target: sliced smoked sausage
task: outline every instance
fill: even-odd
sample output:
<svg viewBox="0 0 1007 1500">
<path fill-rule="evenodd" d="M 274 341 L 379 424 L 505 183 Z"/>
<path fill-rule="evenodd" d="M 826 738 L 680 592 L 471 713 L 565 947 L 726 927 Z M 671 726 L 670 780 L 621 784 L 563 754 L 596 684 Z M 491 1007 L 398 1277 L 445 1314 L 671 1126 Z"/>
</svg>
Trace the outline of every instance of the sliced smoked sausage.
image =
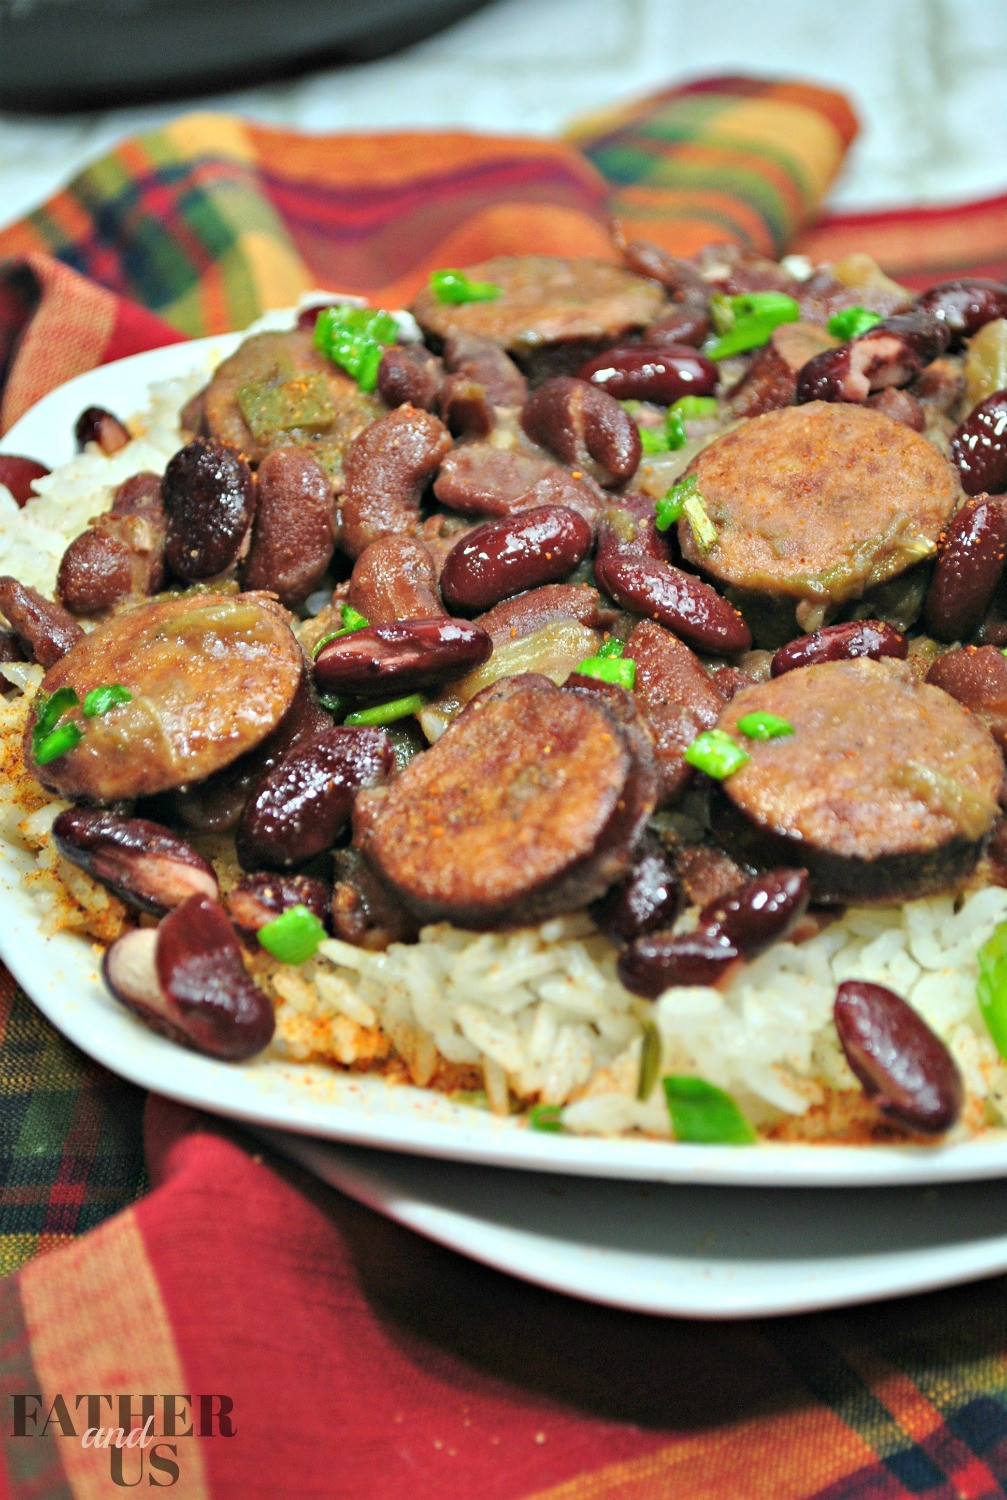
<svg viewBox="0 0 1007 1500">
<path fill-rule="evenodd" d="M 998 818 L 1004 770 L 999 748 L 985 728 L 946 692 L 919 682 L 908 663 L 862 658 L 808 666 L 741 691 L 725 708 L 717 724 L 746 747 L 752 759 L 718 786 L 713 811 L 714 835 L 733 856 L 766 869 L 790 863 L 809 869 L 814 899 L 826 901 L 905 901 L 951 887 L 970 872 Z M 756 711 L 777 715 L 793 727 L 793 733 L 765 741 L 747 740 L 738 729 L 738 720 Z"/>
<path fill-rule="evenodd" d="M 566 691 L 534 673 L 502 680 L 479 694 L 433 747 L 412 761 L 388 787 L 359 794 L 354 814 L 355 840 L 377 871 L 417 915 L 481 929 L 539 920 L 580 907 L 599 896 L 628 869 L 634 848 L 656 799 L 656 784 L 647 738 L 628 731 L 619 720 L 624 710 L 608 703 L 603 695 Z"/>
<path fill-rule="evenodd" d="M 137 798 L 198 781 L 254 748 L 280 723 L 292 703 L 304 670 L 304 657 L 280 607 L 257 596 L 226 596 L 209 592 L 149 603 L 114 617 L 77 642 L 45 676 L 25 737 L 25 762 L 43 784 L 66 796 L 106 802 Z M 62 687 L 73 687 L 82 703 L 90 689 L 114 683 L 127 688 L 133 698 L 99 717 L 83 718 L 76 709 L 70 714 L 83 732 L 76 747 L 39 767 L 32 753 L 32 733 L 39 703 Z"/>
</svg>

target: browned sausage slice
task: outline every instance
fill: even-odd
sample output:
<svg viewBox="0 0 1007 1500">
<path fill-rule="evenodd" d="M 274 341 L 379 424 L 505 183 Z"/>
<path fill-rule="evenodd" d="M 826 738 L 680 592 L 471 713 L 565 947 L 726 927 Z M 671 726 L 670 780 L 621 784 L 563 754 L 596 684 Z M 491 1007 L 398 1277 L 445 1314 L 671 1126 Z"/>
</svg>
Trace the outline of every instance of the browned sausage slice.
<svg viewBox="0 0 1007 1500">
<path fill-rule="evenodd" d="M 491 340 L 507 350 L 521 363 L 549 346 L 574 346 L 582 359 L 585 346 L 599 347 L 616 342 L 622 335 L 648 326 L 665 307 L 665 294 L 660 286 L 613 263 L 597 260 L 534 256 L 499 256 L 465 268 L 470 280 L 490 282 L 503 288 L 503 295 L 492 301 L 449 305 L 440 303 L 428 287 L 421 290 L 411 309 L 424 330 L 441 341 L 467 333 Z"/>
<path fill-rule="evenodd" d="M 725 585 L 825 604 L 852 599 L 931 554 L 961 492 L 953 468 L 929 440 L 878 412 L 847 404 L 814 402 L 760 415 L 710 444 L 691 465 L 702 501 L 718 535 L 708 551 L 701 550 L 687 517 L 678 523 L 683 556 Z"/>
<path fill-rule="evenodd" d="M 388 788 L 359 794 L 354 816 L 355 840 L 381 875 L 418 915 L 482 929 L 538 920 L 585 905 L 625 872 L 642 825 L 654 805 L 653 766 L 638 767 L 635 745 L 602 695 L 565 691 L 540 676 L 530 674 L 501 681 L 479 695 L 431 750 L 415 758 Z"/>
<path fill-rule="evenodd" d="M 203 593 L 150 603 L 118 615 L 78 642 L 46 675 L 39 694 L 50 695 L 66 685 L 75 689 L 80 700 L 94 687 L 119 683 L 133 694 L 132 700 L 99 717 L 76 719 L 84 734 L 75 748 L 39 768 L 30 753 L 34 712 L 25 737 L 25 761 L 43 783 L 66 796 L 105 802 L 136 798 L 201 780 L 259 744 L 279 724 L 292 703 L 304 670 L 304 658 L 281 607 L 256 597 Z"/>
<path fill-rule="evenodd" d="M 733 856 L 764 867 L 798 863 L 809 870 L 816 899 L 830 901 L 908 900 L 952 887 L 971 870 L 998 818 L 1004 771 L 999 749 L 987 731 L 961 705 L 941 690 L 919 682 L 906 662 L 861 659 L 812 665 L 742 691 L 725 707 L 718 725 L 745 745 L 752 759 L 719 786 L 714 809 L 714 833 Z M 740 717 L 764 711 L 786 719 L 795 733 L 763 742 L 747 739 L 736 729 Z"/>
</svg>

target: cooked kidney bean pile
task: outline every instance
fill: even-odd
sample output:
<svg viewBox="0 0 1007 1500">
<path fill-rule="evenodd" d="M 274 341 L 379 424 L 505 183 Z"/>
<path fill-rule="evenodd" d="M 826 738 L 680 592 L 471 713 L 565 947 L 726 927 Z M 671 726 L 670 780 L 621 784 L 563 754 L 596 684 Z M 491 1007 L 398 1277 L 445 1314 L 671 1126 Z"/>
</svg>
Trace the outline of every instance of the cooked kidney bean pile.
<svg viewBox="0 0 1007 1500">
<path fill-rule="evenodd" d="M 42 784 L 75 803 L 54 825 L 59 850 L 161 925 L 142 925 L 109 948 L 104 971 L 112 991 L 168 1035 L 223 1058 L 249 1057 L 270 1039 L 271 1009 L 242 961 L 242 945 L 295 917 L 365 948 L 412 940 L 429 919 L 486 931 L 587 908 L 618 948 L 621 981 L 648 1000 L 676 985 L 717 984 L 780 938 L 811 932 L 848 901 L 898 902 L 1005 876 L 998 862 L 1007 719 L 1007 286 L 972 279 L 910 293 L 863 257 L 816 269 L 714 245 L 687 261 L 635 242 L 617 263 L 511 256 L 435 277 L 412 306 L 423 342 L 391 342 L 382 314 L 306 309 L 291 332 L 250 336 L 181 414 L 187 440 L 162 477 L 134 476 L 63 556 L 55 602 L 10 578 L 0 580 L 4 656 L 39 660 L 47 671 L 25 740 L 25 759 Z M 855 979 L 838 990 L 835 1027 L 854 1073 L 888 1119 L 914 1132 L 944 1132 L 961 1112 L 962 1083 L 947 1049 L 898 995 Z M 191 837 L 231 831 L 244 878 L 225 898 Z M 77 441 L 114 453 L 129 437 L 116 415 L 90 407 L 77 422 Z M 0 478 L 23 504 L 43 466 L 7 455 Z"/>
</svg>

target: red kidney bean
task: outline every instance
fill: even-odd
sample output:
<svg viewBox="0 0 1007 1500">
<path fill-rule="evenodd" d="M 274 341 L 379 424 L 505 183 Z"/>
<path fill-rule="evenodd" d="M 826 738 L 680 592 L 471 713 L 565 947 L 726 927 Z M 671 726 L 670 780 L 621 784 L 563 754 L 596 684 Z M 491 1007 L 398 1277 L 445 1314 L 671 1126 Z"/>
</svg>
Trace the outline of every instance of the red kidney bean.
<svg viewBox="0 0 1007 1500">
<path fill-rule="evenodd" d="M 1007 389 L 993 394 L 978 404 L 956 430 L 951 439 L 951 457 L 958 469 L 962 486 L 967 495 L 977 495 L 981 493 L 1000 494 L 1007 491 Z"/>
<path fill-rule="evenodd" d="M 107 456 L 120 450 L 132 440 L 130 434 L 122 422 L 113 414 L 104 408 L 96 407 L 88 407 L 79 416 L 73 429 L 78 450 L 82 451 L 90 441 L 96 443 Z"/>
<path fill-rule="evenodd" d="M 971 278 L 967 280 L 950 281 L 933 286 L 920 295 L 917 305 L 930 313 L 949 328 L 952 338 L 952 347 L 960 347 L 964 339 L 969 338 L 988 322 L 1007 316 L 1007 285 L 984 278 Z"/>
<path fill-rule="evenodd" d="M 597 386 L 570 376 L 560 376 L 549 380 L 535 391 L 523 407 L 521 420 L 524 430 L 531 439 L 542 444 L 566 463 L 584 472 L 604 486 L 612 486 L 632 477 L 643 453 L 637 425 L 615 398 Z"/>
<path fill-rule="evenodd" d="M 163 519 L 164 509 L 161 491 L 161 477 L 149 471 L 142 471 L 122 481 L 115 492 L 111 509 L 115 515 L 156 515 Z"/>
<path fill-rule="evenodd" d="M 629 269 L 640 275 L 659 282 L 672 296 L 691 294 L 709 297 L 712 286 L 704 279 L 695 261 L 674 256 L 660 246 L 645 240 L 633 240 L 621 245 L 624 259 Z"/>
<path fill-rule="evenodd" d="M 358 557 L 350 579 L 347 602 L 375 626 L 408 619 L 432 618 L 445 613 L 438 590 L 436 567 L 429 549 L 417 538 L 389 534 L 374 541 Z"/>
<path fill-rule="evenodd" d="M 1000 649 L 990 643 L 982 646 L 971 646 L 946 652 L 936 658 L 927 675 L 927 682 L 941 689 L 961 703 L 989 730 L 1002 749 L 1007 750 L 1007 660 Z"/>
<path fill-rule="evenodd" d="M 440 578 L 441 593 L 448 607 L 464 614 L 482 612 L 503 599 L 541 585 L 561 581 L 588 553 L 592 540 L 592 529 L 580 514 L 562 506 L 543 506 L 497 521 L 489 522 L 464 535 L 448 554 Z"/>
<path fill-rule="evenodd" d="M 612 552 L 603 555 L 600 549 L 595 562 L 595 575 L 600 586 L 623 608 L 665 625 L 689 645 L 711 653 L 731 655 L 748 649 L 752 643 L 751 633 L 740 613 L 709 585 L 696 577 L 668 564 Z"/>
<path fill-rule="evenodd" d="M 7 488 L 18 505 L 23 506 L 33 495 L 32 482 L 47 475 L 52 471 L 44 465 L 24 456 L 5 454 L 0 454 L 0 484 Z"/>
<path fill-rule="evenodd" d="M 699 929 L 734 946 L 750 961 L 773 944 L 785 938 L 794 928 L 806 911 L 810 896 L 808 871 L 782 868 L 755 877 L 719 900 L 708 903 L 700 912 L 698 922 Z"/>
<path fill-rule="evenodd" d="M 255 933 L 284 912 L 298 905 L 307 907 L 327 928 L 330 924 L 330 892 L 325 883 L 316 877 L 300 874 L 285 874 L 257 872 L 245 876 L 227 895 L 225 903 L 232 922 L 243 931 Z"/>
<path fill-rule="evenodd" d="M 467 375 L 461 372 L 446 375 L 440 390 L 438 406 L 441 416 L 453 435 L 458 439 L 476 440 L 488 437 L 495 425 L 494 409 L 482 385 Z"/>
<path fill-rule="evenodd" d="M 258 784 L 244 809 L 237 829 L 236 846 L 241 867 L 248 870 L 282 870 L 298 865 L 331 848 L 348 823 L 355 797 L 360 788 L 381 785 L 394 771 L 394 752 L 388 737 L 378 729 L 333 726 L 294 746 Z"/>
<path fill-rule="evenodd" d="M 62 855 L 94 876 L 139 910 L 161 915 L 198 893 L 217 898 L 218 884 L 212 865 L 187 842 L 162 825 L 146 819 L 125 817 L 103 810 L 73 807 L 59 814 L 52 825 L 53 838 Z"/>
<path fill-rule="evenodd" d="M 406 404 L 431 412 L 436 410 L 444 372 L 442 361 L 421 344 L 396 344 L 385 348 L 377 374 L 377 392 L 389 407 L 395 408 Z"/>
<path fill-rule="evenodd" d="M 1007 535 L 1007 501 L 982 497 L 963 506 L 947 524 L 925 600 L 924 615 L 927 630 L 935 639 L 948 642 L 969 639 L 979 627 L 1003 570 Z"/>
<path fill-rule="evenodd" d="M 653 932 L 634 939 L 619 956 L 617 966 L 619 977 L 624 986 L 633 993 L 654 999 L 671 986 L 696 985 L 715 985 L 742 956 L 739 950 L 726 939 L 699 930 L 691 933 L 674 936 L 666 932 Z"/>
<path fill-rule="evenodd" d="M 255 1055 L 270 1042 L 276 1025 L 272 1005 L 245 969 L 236 935 L 221 905 L 207 897 L 196 894 L 163 919 L 156 932 L 139 928 L 118 939 L 106 952 L 103 965 L 104 977 L 112 993 L 156 1030 L 175 1041 L 222 1060 L 239 1061 Z"/>
<path fill-rule="evenodd" d="M 412 534 L 420 518 L 420 499 L 451 447 L 451 436 L 446 426 L 430 413 L 405 404 L 366 427 L 351 444 L 346 456 L 344 471 L 345 481 L 341 505 L 342 531 L 339 545 L 354 560 L 366 546 L 384 534 Z"/>
<path fill-rule="evenodd" d="M 255 500 L 254 481 L 245 459 L 220 443 L 197 439 L 176 453 L 167 466 L 162 483 L 162 494 L 167 520 L 165 558 L 173 574 L 186 581 L 198 581 L 220 574 L 236 560 L 252 520 Z"/>
<path fill-rule="evenodd" d="M 672 861 L 657 835 L 649 831 L 644 836 L 629 874 L 588 909 L 599 928 L 615 941 L 630 941 L 640 936 L 671 925 L 677 915 L 681 902 L 680 890 Z"/>
<path fill-rule="evenodd" d="M 791 670 L 828 661 L 844 660 L 867 656 L 875 660 L 887 656 L 905 660 L 908 654 L 908 643 L 905 637 L 892 626 L 882 621 L 863 620 L 836 624 L 790 641 L 774 653 L 770 668 L 771 676 L 775 677 Z"/>
<path fill-rule="evenodd" d="M 710 334 L 712 325 L 708 310 L 708 299 L 705 291 L 692 295 L 683 295 L 672 309 L 643 331 L 642 342 L 649 347 L 662 347 L 666 345 L 687 345 L 698 349 Z"/>
<path fill-rule="evenodd" d="M 959 1070 L 947 1047 L 907 1002 L 886 987 L 861 980 L 849 980 L 839 986 L 834 1006 L 835 1026 L 847 1061 L 869 1097 L 887 1117 L 917 1132 L 935 1135 L 946 1131 L 958 1120 L 964 1101 L 964 1088 Z"/>
<path fill-rule="evenodd" d="M 504 601 L 477 619 L 476 623 L 487 631 L 494 643 L 524 638 L 549 625 L 571 621 L 599 630 L 606 629 L 614 623 L 618 613 L 607 601 L 603 602 L 597 590 L 586 584 L 551 584 Z"/>
<path fill-rule="evenodd" d="M 13 662 L 26 660 L 25 653 L 16 635 L 11 631 L 0 629 L 0 662 Z"/>
<path fill-rule="evenodd" d="M 636 345 L 611 348 L 585 362 L 576 372 L 576 377 L 598 386 L 619 400 L 636 399 L 667 406 L 685 394 L 708 395 L 716 389 L 719 377 L 716 364 L 687 344 L 663 343 L 657 346 Z"/>
<path fill-rule="evenodd" d="M 56 592 L 61 603 L 75 615 L 101 615 L 127 599 L 148 597 L 160 589 L 164 581 L 164 551 L 165 523 L 160 513 L 152 507 L 127 514 L 108 512 L 98 517 L 95 523 L 72 541 L 61 559 L 57 577 Z"/>
<path fill-rule="evenodd" d="M 443 353 L 445 368 L 453 374 L 458 374 L 481 387 L 488 402 L 494 407 L 522 407 L 528 396 L 528 382 L 520 369 L 501 347 L 490 339 L 471 334 L 456 334 L 446 340 Z"/>
<path fill-rule="evenodd" d="M 299 604 L 316 588 L 325 574 L 335 549 L 335 510 L 329 478 L 312 456 L 299 448 L 291 447 L 272 449 L 260 463 L 257 474 L 257 502 L 249 552 L 243 567 L 243 586 L 249 590 L 270 590 L 289 608 Z"/>
<path fill-rule="evenodd" d="M 915 308 L 882 320 L 866 333 L 844 344 L 815 356 L 802 367 L 797 376 L 796 402 L 801 403 L 817 400 L 863 403 L 872 391 L 885 387 L 906 385 L 947 347 L 951 335 L 947 326 L 925 310 Z"/>
<path fill-rule="evenodd" d="M 434 619 L 401 621 L 357 631 L 324 646 L 314 662 L 315 681 L 326 692 L 397 695 L 436 685 L 465 673 L 484 662 L 492 652 L 492 639 L 479 625 L 442 616 Z"/>
<path fill-rule="evenodd" d="M 8 575 L 0 576 L 0 609 L 12 629 L 32 658 L 47 670 L 65 655 L 84 635 L 83 629 L 62 606 L 46 599 L 36 590 Z"/>
</svg>

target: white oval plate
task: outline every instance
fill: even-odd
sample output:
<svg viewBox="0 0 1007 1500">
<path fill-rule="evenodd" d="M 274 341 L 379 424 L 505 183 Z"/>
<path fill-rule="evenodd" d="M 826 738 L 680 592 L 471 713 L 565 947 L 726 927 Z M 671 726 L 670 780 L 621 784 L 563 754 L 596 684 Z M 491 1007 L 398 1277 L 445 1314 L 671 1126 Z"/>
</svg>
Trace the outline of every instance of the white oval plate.
<svg viewBox="0 0 1007 1500">
<path fill-rule="evenodd" d="M 18 879 L 25 858 L 0 845 L 0 956 L 52 1023 L 89 1055 L 137 1084 L 222 1115 L 292 1131 L 383 1148 L 492 1165 L 604 1177 L 683 1183 L 836 1187 L 959 1181 L 1007 1175 L 1007 1131 L 956 1145 L 856 1147 L 766 1144 L 751 1148 L 703 1147 L 643 1140 L 582 1138 L 533 1132 L 516 1120 L 502 1120 L 428 1092 L 320 1067 L 291 1065 L 269 1058 L 238 1067 L 187 1052 L 151 1032 L 109 996 L 100 982 L 98 950 L 67 934 L 42 939 L 33 903 Z M 127 414 L 143 407 L 148 384 L 208 368 L 234 348 L 241 336 L 228 335 L 146 352 L 81 375 L 45 397 L 0 441 L 0 450 L 27 454 L 54 467 L 74 455 L 73 423 L 84 406 L 99 405 Z"/>
</svg>

